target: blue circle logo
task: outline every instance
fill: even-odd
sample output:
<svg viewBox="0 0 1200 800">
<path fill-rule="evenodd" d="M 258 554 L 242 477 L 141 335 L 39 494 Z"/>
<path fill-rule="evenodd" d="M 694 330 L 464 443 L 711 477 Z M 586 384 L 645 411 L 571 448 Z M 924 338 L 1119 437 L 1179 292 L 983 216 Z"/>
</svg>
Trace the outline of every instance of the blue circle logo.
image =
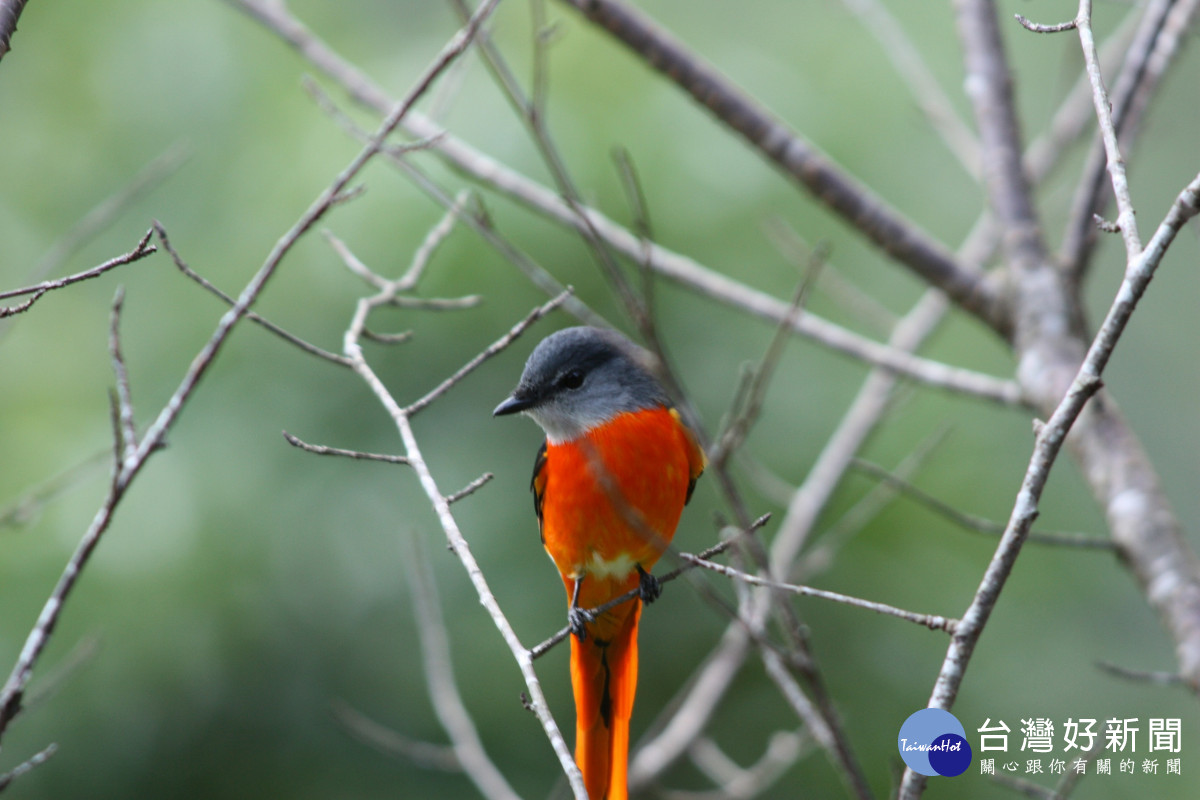
<svg viewBox="0 0 1200 800">
<path fill-rule="evenodd" d="M 970 766 L 972 755 L 971 748 L 965 737 L 965 729 L 953 714 L 942 709 L 924 708 L 910 715 L 900 728 L 898 739 L 899 751 L 906 765 L 920 775 L 953 777 L 961 774 Z"/>
</svg>

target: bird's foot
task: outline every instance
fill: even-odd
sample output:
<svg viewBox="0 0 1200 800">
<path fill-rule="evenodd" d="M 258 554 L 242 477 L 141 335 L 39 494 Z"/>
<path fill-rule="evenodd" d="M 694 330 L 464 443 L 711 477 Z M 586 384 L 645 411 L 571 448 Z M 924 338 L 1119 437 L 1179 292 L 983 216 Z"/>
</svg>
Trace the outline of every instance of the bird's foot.
<svg viewBox="0 0 1200 800">
<path fill-rule="evenodd" d="M 568 626 L 570 633 L 576 636 L 581 642 L 587 638 L 586 625 L 595 622 L 596 616 L 593 612 L 573 605 L 568 609 Z"/>
<path fill-rule="evenodd" d="M 661 581 L 638 565 L 637 568 L 639 575 L 639 585 L 638 590 L 639 596 L 643 603 L 649 604 L 658 599 L 662 592 L 662 585 Z"/>
</svg>

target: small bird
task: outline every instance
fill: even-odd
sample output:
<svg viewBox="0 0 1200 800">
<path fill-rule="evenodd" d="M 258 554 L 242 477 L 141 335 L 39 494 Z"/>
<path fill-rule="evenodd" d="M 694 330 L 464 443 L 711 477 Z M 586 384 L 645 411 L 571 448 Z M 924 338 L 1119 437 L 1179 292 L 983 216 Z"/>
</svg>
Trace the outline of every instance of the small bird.
<svg viewBox="0 0 1200 800">
<path fill-rule="evenodd" d="M 590 327 L 572 327 L 547 336 L 531 353 L 515 391 L 494 410 L 495 416 L 524 412 L 543 429 L 547 437 L 536 457 L 531 489 L 544 547 L 561 574 L 569 600 L 568 621 L 571 632 L 571 676 L 576 708 L 576 756 L 590 800 L 626 800 L 630 718 L 636 689 L 638 656 L 637 632 L 642 603 L 654 600 L 662 589 L 650 571 L 671 541 L 683 510 L 705 465 L 705 455 L 648 366 L 650 355 L 617 332 Z M 639 596 L 598 615 L 587 611 L 636 588 Z"/>
</svg>

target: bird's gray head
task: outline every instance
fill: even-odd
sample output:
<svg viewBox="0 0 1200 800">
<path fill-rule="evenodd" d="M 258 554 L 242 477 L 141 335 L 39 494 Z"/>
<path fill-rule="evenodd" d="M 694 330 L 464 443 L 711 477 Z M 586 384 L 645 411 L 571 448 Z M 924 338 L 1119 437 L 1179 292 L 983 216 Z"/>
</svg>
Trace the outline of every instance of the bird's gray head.
<svg viewBox="0 0 1200 800">
<path fill-rule="evenodd" d="M 651 356 L 617 332 L 591 327 L 573 327 L 556 332 L 543 340 L 530 355 L 516 389 L 494 411 L 495 416 L 523 412 L 537 422 L 552 443 L 571 440 L 620 413 L 669 405 L 669 397 L 647 367 Z"/>
</svg>

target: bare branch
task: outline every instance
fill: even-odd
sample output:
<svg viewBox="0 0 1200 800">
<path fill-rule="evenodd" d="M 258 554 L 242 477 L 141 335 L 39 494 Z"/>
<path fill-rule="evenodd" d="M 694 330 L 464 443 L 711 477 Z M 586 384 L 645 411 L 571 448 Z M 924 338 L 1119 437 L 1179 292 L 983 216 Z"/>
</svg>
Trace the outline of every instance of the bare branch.
<svg viewBox="0 0 1200 800">
<path fill-rule="evenodd" d="M 1081 0 L 1076 22 L 1087 72 L 1093 91 L 1094 106 L 1107 158 L 1107 164 L 1118 209 L 1116 224 L 1125 242 L 1127 260 L 1132 261 L 1141 253 L 1142 246 L 1136 223 L 1125 167 L 1113 118 L 1112 106 L 1100 69 L 1099 59 L 1091 24 L 1092 0 Z"/>
<path fill-rule="evenodd" d="M 421 549 L 415 533 L 407 535 L 408 547 L 408 574 L 429 697 L 440 722 L 452 742 L 457 762 L 482 795 L 490 800 L 519 800 L 518 796 L 486 753 L 474 723 L 458 691 L 454 675 L 449 643 L 431 568 Z"/>
<path fill-rule="evenodd" d="M 935 387 L 971 395 L 1008 405 L 1024 404 L 1021 389 L 1014 383 L 895 350 L 810 313 L 797 319 L 795 331 L 835 350 Z M 707 268 L 692 259 L 637 236 L 595 210 L 582 207 L 595 230 L 611 247 L 634 261 L 705 296 L 776 323 L 786 318 L 788 304 Z M 575 226 L 582 224 L 569 205 L 553 192 L 449 135 L 443 135 L 431 150 L 454 168 L 535 212 L 566 225 Z M 341 83 L 356 100 L 379 112 L 391 106 L 386 94 L 355 68 L 336 54 L 286 11 L 286 6 L 254 0 L 229 0 L 240 5 L 310 59 L 315 66 Z M 488 228 L 466 216 L 466 222 L 548 294 L 554 295 L 564 287 Z M 454 202 L 436 189 L 430 180 L 407 160 L 391 160 L 445 208 Z M 445 134 L 437 125 L 414 111 L 405 119 L 405 129 L 418 136 Z M 574 299 L 566 310 L 590 324 L 605 324 L 591 311 Z"/>
<path fill-rule="evenodd" d="M 420 280 L 435 253 L 453 230 L 454 225 L 461 216 L 472 194 L 465 190 L 458 193 L 452 206 L 448 208 L 440 221 L 430 229 L 425 238 L 417 249 L 407 270 L 397 281 L 397 291 L 406 291 L 415 287 Z"/>
<path fill-rule="evenodd" d="M 1149 0 L 1110 93 L 1112 123 L 1121 147 L 1130 147 L 1138 128 L 1138 121 L 1179 50 L 1182 38 L 1200 2 L 1196 0 Z M 1087 270 L 1096 241 L 1095 229 L 1092 224 L 1094 215 L 1103 213 L 1108 201 L 1104 179 L 1108 161 L 1107 150 L 1102 135 L 1098 134 L 1086 160 L 1073 200 L 1058 259 L 1077 282 Z M 1095 96 L 1093 87 L 1092 95 L 1094 108 Z"/>
<path fill-rule="evenodd" d="M 0 306 L 0 320 L 26 311 L 44 295 L 48 290 L 42 289 L 36 291 L 25 301 L 16 305 L 10 306 Z"/>
<path fill-rule="evenodd" d="M 1057 33 L 1075 29 L 1078 22 L 1074 19 L 1062 23 L 1052 24 L 1042 24 L 1033 22 L 1021 14 L 1018 13 L 1013 16 L 1026 29 L 1036 33 Z"/>
<path fill-rule="evenodd" d="M 887 505 L 898 491 L 887 482 L 880 482 L 845 512 L 842 516 L 829 526 L 818 542 L 806 552 L 791 574 L 798 578 L 807 578 L 825 571 L 832 566 L 835 555 L 848 539 L 857 533 Z M 892 472 L 895 477 L 904 480 L 918 469 L 934 451 L 947 432 L 947 427 L 941 427 L 930 434 L 909 453 Z M 848 465 L 849 469 L 859 459 L 855 459 Z"/>
<path fill-rule="evenodd" d="M 660 348 L 654 347 L 653 320 L 645 300 L 639 298 L 622 272 L 610 247 L 599 233 L 584 208 L 581 194 L 576 186 L 563 157 L 548 128 L 545 105 L 547 98 L 545 88 L 547 80 L 545 51 L 548 45 L 547 38 L 541 35 L 540 5 L 534 3 L 534 76 L 535 98 L 528 99 L 499 51 L 486 35 L 480 38 L 479 51 L 499 87 L 529 132 L 564 201 L 577 221 L 574 227 L 580 234 L 625 310 L 651 345 L 651 351 L 661 356 Z M 462 17 L 469 10 L 463 0 L 451 0 L 451 4 Z"/>
<path fill-rule="evenodd" d="M 377 290 L 384 291 L 390 286 L 391 282 L 374 271 L 358 258 L 344 242 L 330 231 L 326 229 L 322 231 L 322 235 L 342 261 L 346 268 Z"/>
<path fill-rule="evenodd" d="M 457 502 L 474 493 L 485 485 L 495 477 L 492 472 L 487 472 L 474 480 L 458 491 L 446 497 L 446 501 L 448 505 L 452 505 Z"/>
<path fill-rule="evenodd" d="M 782 356 L 787 335 L 801 313 L 808 294 L 828 253 L 822 251 L 812 255 L 810 263 L 800 284 L 795 292 L 787 315 L 781 322 L 770 342 L 758 366 L 751 374 L 744 391 L 739 393 L 740 400 L 732 407 L 730 420 L 710 450 L 709 458 L 715 469 L 723 469 L 730 455 L 742 445 L 761 413 L 768 385 Z"/>
<path fill-rule="evenodd" d="M 396 333 L 382 333 L 373 331 L 365 327 L 362 331 L 363 338 L 377 343 L 389 345 L 400 344 L 408 342 L 412 338 L 413 332 L 409 330 Z"/>
<path fill-rule="evenodd" d="M 885 305 L 839 271 L 832 259 L 827 257 L 822 265 L 819 281 L 813 291 L 820 290 L 834 300 L 855 317 L 858 323 L 871 329 L 876 336 L 886 337 L 898 320 L 898 316 Z M 822 245 L 810 246 L 792 226 L 780 216 L 767 218 L 763 226 L 764 232 L 775 247 L 791 264 L 801 270 L 811 262 L 813 254 Z"/>
<path fill-rule="evenodd" d="M 1070 147 L 1086 133 L 1090 133 L 1095 122 L 1091 89 L 1086 72 L 1082 72 L 1071 88 L 1059 103 L 1052 119 L 1044 131 L 1032 139 L 1024 154 L 1024 162 L 1031 181 L 1036 185 L 1043 185 L 1056 168 L 1066 163 L 1063 157 Z M 1116 64 L 1127 50 L 1136 30 L 1140 7 L 1133 5 L 1117 28 L 1104 43 L 1101 49 L 1101 61 L 1105 68 Z"/>
<path fill-rule="evenodd" d="M 1052 275 L 1022 156 L 1022 142 L 1013 93 L 1013 80 L 999 30 L 999 22 L 992 0 L 957 0 L 953 3 L 964 57 L 965 73 L 964 84 L 973 107 L 982 148 L 984 180 L 989 206 L 1005 233 L 1003 240 L 1005 258 L 1016 285 L 1013 325 L 1018 348 L 1024 346 L 1021 337 L 1037 336 L 1048 301 L 1057 301 L 1057 294 L 1044 291 L 1045 276 Z M 1051 294 L 1048 300 L 1031 307 L 1024 293 L 1035 291 Z"/>
<path fill-rule="evenodd" d="M 56 241 L 49 251 L 44 255 L 33 272 L 34 280 L 41 279 L 53 273 L 77 250 L 111 225 L 135 202 L 152 191 L 182 167 L 191 156 L 191 149 L 185 141 L 175 143 L 144 167 L 120 189 L 89 210 L 75 225 Z"/>
<path fill-rule="evenodd" d="M 954 523 L 965 529 L 981 533 L 999 535 L 1004 532 L 1006 525 L 980 516 L 961 511 L 920 489 L 901 477 L 877 465 L 857 457 L 852 463 L 853 468 L 873 476 Z M 1091 534 L 1068 532 L 1030 532 L 1028 542 L 1089 549 L 1115 550 L 1115 544 L 1110 538 Z"/>
<path fill-rule="evenodd" d="M 647 786 L 688 750 L 710 721 L 713 711 L 740 670 L 750 651 L 751 637 L 745 626 L 730 623 L 715 648 L 707 656 L 681 694 L 669 705 L 673 710 L 671 716 L 658 732 L 635 753 L 629 769 L 629 782 L 631 791 L 637 791 Z"/>
<path fill-rule="evenodd" d="M 457 219 L 471 229 L 527 276 L 533 284 L 551 296 L 558 294 L 566 288 L 544 268 L 496 232 L 485 212 L 471 213 L 460 207 Z M 415 185 L 448 211 L 455 209 L 457 203 L 430 178 L 409 160 L 386 150 L 384 154 L 394 166 L 402 171 Z M 332 115 L 346 130 L 357 138 L 365 140 L 366 134 L 349 120 L 319 88 L 312 86 L 310 92 L 322 108 Z M 564 309 L 587 324 L 603 327 L 608 323 L 573 295 L 565 302 Z M 346 260 L 347 267 L 384 292 L 387 280 L 374 275 L 359 259 Z M 444 135 L 438 135 L 438 141 L 449 139 Z"/>
<path fill-rule="evenodd" d="M 690 563 L 749 584 L 766 587 L 794 594 L 815 597 L 845 604 L 906 620 L 934 630 L 940 630 L 952 634 L 957 623 L 954 619 L 933 615 L 919 614 L 885 604 L 808 586 L 773 581 L 704 559 L 688 554 L 681 554 L 682 558 Z"/>
<path fill-rule="evenodd" d="M 111 455 L 110 450 L 106 448 L 38 485 L 7 505 L 0 508 L 0 529 L 7 527 L 15 528 L 26 524 L 35 517 L 39 510 L 51 500 L 84 480 L 88 473 L 95 469 Z"/>
<path fill-rule="evenodd" d="M 1132 669 L 1102 660 L 1095 661 L 1097 667 L 1108 673 L 1127 680 L 1162 686 L 1189 686 L 1189 681 L 1184 676 L 1177 672 L 1170 672 L 1139 670 Z"/>
<path fill-rule="evenodd" d="M 156 248 L 148 243 L 154 231 L 150 230 L 145 234 L 134 249 L 90 269 L 61 278 L 44 281 L 35 285 L 13 290 L 0 291 L 0 299 L 28 295 L 33 295 L 30 299 L 18 306 L 7 308 L 0 307 L 0 319 L 26 310 L 47 293 L 82 281 L 97 277 L 117 267 L 138 261 L 155 252 Z"/>
<path fill-rule="evenodd" d="M 65 602 L 111 521 L 114 510 L 151 455 L 164 445 L 166 436 L 233 330 L 259 296 L 285 256 L 300 238 L 341 198 L 346 187 L 380 149 L 382 143 L 434 81 L 466 48 L 474 32 L 499 1 L 485 0 L 469 23 L 454 36 L 425 71 L 402 101 L 389 115 L 371 141 L 309 208 L 296 224 L 281 238 L 230 309 L 223 315 L 214 332 L 194 358 L 179 385 L 141 439 L 137 447 L 114 472 L 113 480 L 108 493 L 42 609 L 0 694 L 0 737 L 21 707 L 22 698 L 35 666 L 55 629 Z M 149 253 L 148 234 L 131 253 L 113 261 L 124 264 Z"/>
<path fill-rule="evenodd" d="M 137 448 L 137 435 L 127 367 L 120 346 L 119 324 L 124 298 L 124 290 L 118 286 L 112 306 L 109 340 L 109 347 L 115 379 L 118 416 L 120 431 L 119 441 L 123 443 L 119 456 L 121 462 L 127 461 L 135 455 Z"/>
<path fill-rule="evenodd" d="M 375 721 L 341 701 L 335 701 L 330 709 L 336 720 L 355 738 L 387 755 L 406 759 L 423 768 L 449 772 L 461 772 L 462 768 L 453 747 L 410 739 Z"/>
<path fill-rule="evenodd" d="M 287 443 L 313 454 L 338 456 L 361 460 L 377 461 L 387 463 L 407 465 L 409 461 L 406 457 L 397 455 L 381 454 L 311 444 L 304 441 L 284 430 L 283 435 Z"/>
<path fill-rule="evenodd" d="M 776 685 L 784 699 L 793 709 L 812 735 L 833 757 L 841 769 L 841 776 L 847 784 L 847 789 L 856 796 L 863 799 L 872 797 L 870 789 L 859 771 L 852 769 L 853 757 L 847 749 L 847 743 L 830 721 L 836 721 L 827 708 L 820 707 L 820 694 L 816 705 L 809 700 L 792 676 L 783 660 L 775 650 L 767 648 L 759 649 L 768 676 Z"/>
<path fill-rule="evenodd" d="M 573 295 L 573 290 L 569 287 L 546 303 L 530 312 L 522 321 L 513 326 L 507 334 L 496 341 L 464 365 L 452 375 L 422 397 L 408 406 L 404 410 L 405 415 L 410 417 L 420 411 L 462 380 L 486 361 L 505 349 L 529 327 L 538 320 L 563 304 Z"/>
<path fill-rule="evenodd" d="M 86 636 L 73 645 L 68 654 L 53 665 L 39 680 L 35 688 L 27 694 L 23 702 L 23 707 L 27 710 L 32 710 L 52 697 L 83 667 L 91 662 L 100 649 L 101 639 L 99 635 L 92 634 Z"/>
<path fill-rule="evenodd" d="M 1038 504 L 1052 467 L 1071 428 L 1090 398 L 1100 389 L 1100 378 L 1133 312 L 1172 240 L 1187 220 L 1200 213 L 1200 174 L 1178 196 L 1160 227 L 1137 259 L 1129 264 L 1126 275 L 1070 387 L 1047 422 L 1039 430 L 1024 479 L 1007 526 L 976 593 L 955 632 L 929 702 L 929 706 L 948 710 L 953 705 L 973 652 L 1039 510 Z M 1200 587 L 1195 573 L 1186 571 L 1193 563 L 1185 560 L 1173 560 L 1157 569 L 1173 569 L 1183 573 L 1175 577 L 1170 598 L 1152 598 L 1152 602 L 1177 604 L 1168 616 L 1181 658 L 1181 672 L 1195 690 L 1200 682 Z M 907 769 L 899 796 L 907 800 L 919 796 L 925 780 Z"/>
<path fill-rule="evenodd" d="M 663 796 L 669 800 L 748 800 L 769 790 L 809 749 L 809 737 L 802 731 L 776 731 L 769 737 L 767 747 L 757 762 L 743 769 L 726 755 L 712 739 L 707 737 L 698 739 L 689 750 L 689 755 L 696 768 L 705 773 L 717 788 L 709 791 L 692 791 L 672 790 L 664 791 Z"/>
<path fill-rule="evenodd" d="M 119 480 L 117 474 L 107 495 L 64 570 L 28 636 L 13 668 L 0 693 L 0 737 L 2 737 L 12 719 L 23 709 L 22 700 L 33 670 L 55 629 L 65 601 L 71 592 L 80 574 L 109 524 L 114 510 L 128 484 Z"/>
<path fill-rule="evenodd" d="M 347 360 L 342 356 L 314 345 L 294 335 L 253 311 L 246 311 L 245 317 L 266 329 L 290 344 L 294 345 L 303 351 L 343 366 L 348 366 Z M 168 252 L 177 268 L 186 276 L 223 301 L 229 306 L 235 305 L 237 301 L 219 289 L 205 278 L 194 271 L 171 244 L 165 228 L 156 220 L 155 229 L 164 248 Z"/>
<path fill-rule="evenodd" d="M 0 792 L 4 791 L 16 780 L 42 764 L 57 752 L 57 744 L 52 743 L 8 772 L 0 774 Z"/>
<path fill-rule="evenodd" d="M 980 162 L 979 143 L 975 135 L 960 117 L 923 57 L 896 19 L 880 0 L 843 0 L 843 4 L 856 14 L 870 33 L 876 38 L 891 61 L 896 75 L 906 83 L 914 100 L 924 112 L 931 126 L 968 174 L 978 180 L 980 176 Z"/>
<path fill-rule="evenodd" d="M 17 22 L 28 0 L 0 0 L 0 60 L 11 50 L 11 38 L 17 28 Z"/>
<path fill-rule="evenodd" d="M 424 457 L 411 425 L 409 410 L 401 407 L 364 357 L 360 342 L 361 333 L 371 309 L 388 300 L 393 294 L 390 289 L 377 295 L 360 299 L 344 336 L 344 349 L 354 371 L 365 382 L 392 419 L 402 440 L 408 461 L 417 474 L 421 486 L 437 517 L 451 549 L 465 569 L 482 604 L 500 633 L 518 665 L 530 696 L 528 706 L 537 717 L 577 798 L 587 797 L 581 774 L 550 711 L 528 652 L 519 639 L 496 599 L 453 515 L 448 498 L 440 489 Z M 477 364 L 511 344 L 525 329 L 528 323 L 518 323 L 511 331 L 479 355 L 468 365 Z M 422 407 L 448 389 L 470 370 L 465 367 L 425 396 Z M 561 296 L 550 302 L 563 302 L 566 298 Z"/>
<path fill-rule="evenodd" d="M 567 4 L 604 29 L 685 91 L 787 174 L 888 254 L 1003 334 L 1009 325 L 994 288 L 986 282 L 984 274 L 960 263 L 943 246 L 817 152 L 815 148 L 638 11 L 618 0 L 566 0 Z"/>
</svg>

